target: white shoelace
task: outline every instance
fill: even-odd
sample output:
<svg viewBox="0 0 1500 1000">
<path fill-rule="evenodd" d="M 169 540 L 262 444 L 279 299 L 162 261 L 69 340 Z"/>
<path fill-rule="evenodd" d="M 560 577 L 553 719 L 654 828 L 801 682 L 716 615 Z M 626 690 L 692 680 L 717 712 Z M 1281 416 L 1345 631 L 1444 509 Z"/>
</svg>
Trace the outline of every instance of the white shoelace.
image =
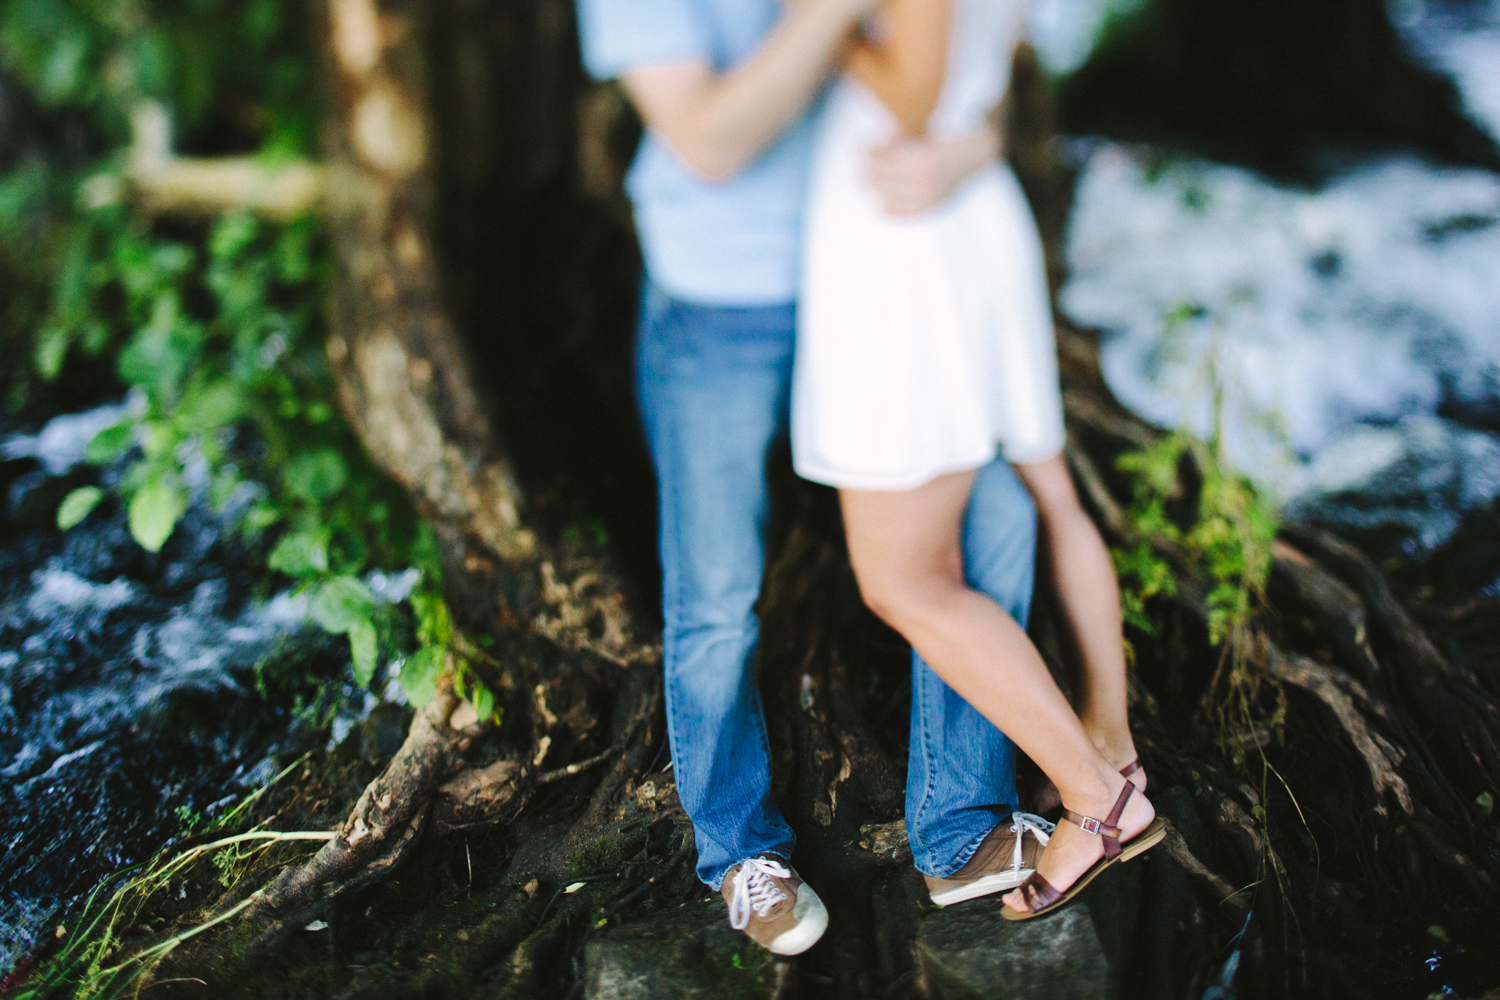
<svg viewBox="0 0 1500 1000">
<path fill-rule="evenodd" d="M 1025 867 L 1024 860 L 1023 843 L 1025 835 L 1029 831 L 1045 848 L 1056 826 L 1038 815 L 1017 811 L 1012 814 L 1011 831 L 1016 834 L 1013 850 L 1012 870 L 1020 870 Z"/>
<path fill-rule="evenodd" d="M 730 925 L 737 930 L 743 930 L 749 924 L 752 908 L 755 914 L 764 917 L 776 903 L 786 898 L 786 894 L 773 882 L 773 878 L 791 878 L 790 870 L 776 861 L 765 858 L 751 858 L 743 864 L 736 880 L 729 907 Z"/>
</svg>

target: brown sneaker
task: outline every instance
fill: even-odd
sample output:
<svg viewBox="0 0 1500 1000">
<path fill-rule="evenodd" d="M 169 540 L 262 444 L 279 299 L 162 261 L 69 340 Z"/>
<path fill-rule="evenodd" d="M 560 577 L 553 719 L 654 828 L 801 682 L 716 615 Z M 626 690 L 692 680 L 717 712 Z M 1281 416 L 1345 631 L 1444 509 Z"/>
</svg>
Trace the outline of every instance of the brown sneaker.
<svg viewBox="0 0 1500 1000">
<path fill-rule="evenodd" d="M 1018 811 L 1013 813 L 1009 822 L 998 824 L 986 837 L 969 860 L 956 872 L 946 878 L 924 875 L 933 904 L 942 907 L 998 892 L 1009 891 L 1022 883 L 1035 869 L 1036 861 L 1054 829 L 1054 825 L 1035 815 Z"/>
<path fill-rule="evenodd" d="M 827 911 L 816 893 L 801 880 L 789 864 L 772 854 L 763 854 L 730 869 L 723 882 L 721 891 L 728 905 L 731 926 L 744 932 L 758 944 L 779 955 L 794 955 L 805 951 L 820 939 L 828 924 Z"/>
</svg>

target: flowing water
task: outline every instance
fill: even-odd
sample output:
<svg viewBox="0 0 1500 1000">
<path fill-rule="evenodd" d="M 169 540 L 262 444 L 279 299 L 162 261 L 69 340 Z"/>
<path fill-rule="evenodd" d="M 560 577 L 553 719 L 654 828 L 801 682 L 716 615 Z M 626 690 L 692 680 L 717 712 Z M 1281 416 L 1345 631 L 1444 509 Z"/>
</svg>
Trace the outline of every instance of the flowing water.
<svg viewBox="0 0 1500 1000">
<path fill-rule="evenodd" d="M 1500 178 L 1487 171 L 1434 165 L 1409 154 L 1360 160 L 1314 188 L 1283 187 L 1247 169 L 1085 138 L 1069 145 L 1081 170 L 1066 245 L 1070 276 L 1059 301 L 1072 320 L 1104 331 L 1103 362 L 1108 383 L 1124 404 L 1165 427 L 1187 425 L 1204 436 L 1219 425 L 1228 458 L 1287 504 L 1290 513 L 1352 531 L 1391 553 L 1419 559 L 1449 540 L 1466 517 L 1489 509 L 1500 495 Z M 1500 2 L 1449 5 L 1406 5 L 1395 12 L 1411 51 L 1456 81 L 1472 119 L 1500 136 Z"/>
<path fill-rule="evenodd" d="M 338 710 L 347 657 L 342 646 L 307 623 L 303 598 L 283 593 L 257 599 L 258 572 L 235 532 L 235 506 L 217 514 L 207 508 L 200 494 L 161 553 L 147 554 L 130 538 L 123 513 L 108 502 L 66 535 L 50 525 L 58 501 L 67 488 L 100 475 L 79 465 L 88 438 L 120 418 L 120 405 L 53 419 L 33 432 L 0 436 L 0 714 L 0 973 L 26 955 L 62 906 L 123 865 L 142 859 L 267 781 L 281 759 L 317 744 L 322 727 Z"/>
</svg>

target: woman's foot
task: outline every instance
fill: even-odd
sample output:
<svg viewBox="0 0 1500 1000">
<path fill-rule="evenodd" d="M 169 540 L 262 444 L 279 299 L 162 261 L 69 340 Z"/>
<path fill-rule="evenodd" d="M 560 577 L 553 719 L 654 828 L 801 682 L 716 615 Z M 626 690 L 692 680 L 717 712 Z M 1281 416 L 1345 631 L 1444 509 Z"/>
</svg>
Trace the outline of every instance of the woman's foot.
<svg viewBox="0 0 1500 1000">
<path fill-rule="evenodd" d="M 1073 823 L 1065 820 L 1059 823 L 1036 865 L 1036 872 L 1059 892 L 1064 892 L 1105 855 L 1102 838 L 1096 833 L 1088 833 Z M 1155 810 L 1143 793 L 1135 792 L 1130 795 L 1118 823 L 1121 832 L 1118 840 L 1124 845 L 1149 827 L 1155 817 Z M 1065 803 L 1067 807 L 1084 816 L 1104 820 L 1112 810 L 1127 780 L 1116 775 L 1105 793 L 1088 799 Z M 1018 889 L 1003 897 L 1003 901 L 1014 910 L 1024 912 L 1029 909 L 1023 893 Z"/>
<path fill-rule="evenodd" d="M 1135 784 L 1138 792 L 1145 792 L 1147 787 L 1147 778 L 1144 769 L 1140 767 L 1139 758 L 1132 739 L 1128 731 L 1117 737 L 1100 736 L 1090 731 L 1090 736 L 1101 755 L 1113 768 Z M 1124 774 L 1133 764 L 1135 769 L 1129 774 Z"/>
</svg>

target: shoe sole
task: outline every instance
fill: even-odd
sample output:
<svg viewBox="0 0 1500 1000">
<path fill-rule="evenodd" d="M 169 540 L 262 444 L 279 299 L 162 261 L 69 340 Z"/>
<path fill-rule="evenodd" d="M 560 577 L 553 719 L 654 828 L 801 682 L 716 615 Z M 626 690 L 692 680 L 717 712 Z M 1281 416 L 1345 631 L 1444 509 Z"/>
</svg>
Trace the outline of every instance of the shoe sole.
<svg viewBox="0 0 1500 1000">
<path fill-rule="evenodd" d="M 1022 921 L 1042 917 L 1060 910 L 1078 895 L 1082 890 L 1105 870 L 1115 864 L 1128 861 L 1161 842 L 1166 837 L 1166 825 L 1162 817 L 1156 817 L 1146 829 L 1122 847 L 1122 853 L 1113 859 L 1102 859 L 1089 869 L 1065 891 L 1057 902 L 1039 911 L 1017 911 L 1007 905 L 1002 909 L 1001 916 L 1010 921 Z"/>
<path fill-rule="evenodd" d="M 1033 869 L 1025 868 L 1018 870 L 1009 870 L 980 878 L 971 883 L 930 896 L 932 903 L 939 907 L 945 907 L 998 892 L 1008 891 L 1017 887 L 1032 873 Z"/>
</svg>

